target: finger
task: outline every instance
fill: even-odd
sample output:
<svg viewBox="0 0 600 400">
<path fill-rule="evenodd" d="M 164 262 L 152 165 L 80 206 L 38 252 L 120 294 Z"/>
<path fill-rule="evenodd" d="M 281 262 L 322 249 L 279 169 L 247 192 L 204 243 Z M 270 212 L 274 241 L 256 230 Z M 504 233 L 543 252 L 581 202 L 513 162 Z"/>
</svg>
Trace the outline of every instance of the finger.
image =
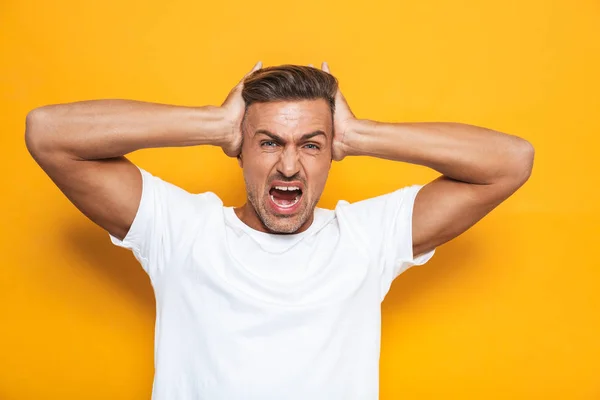
<svg viewBox="0 0 600 400">
<path fill-rule="evenodd" d="M 250 75 L 256 71 L 262 68 L 262 61 L 258 61 L 252 69 L 251 71 L 246 74 L 242 80 L 243 80 Z"/>
<path fill-rule="evenodd" d="M 327 62 L 326 61 L 322 62 L 322 64 L 321 69 L 326 72 L 329 73 L 330 73 L 330 70 Z"/>
<path fill-rule="evenodd" d="M 308 64 L 309 67 L 313 67 L 314 69 L 314 65 L 312 64 Z"/>
<path fill-rule="evenodd" d="M 258 61 L 256 65 L 253 68 L 251 72 L 253 72 L 262 68 L 262 61 Z"/>
</svg>

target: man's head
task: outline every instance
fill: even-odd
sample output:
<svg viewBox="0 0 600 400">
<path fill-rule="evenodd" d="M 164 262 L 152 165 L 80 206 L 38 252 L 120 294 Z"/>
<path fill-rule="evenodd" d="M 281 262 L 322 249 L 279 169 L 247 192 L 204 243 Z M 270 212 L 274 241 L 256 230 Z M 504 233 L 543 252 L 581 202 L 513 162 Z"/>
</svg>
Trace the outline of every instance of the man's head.
<svg viewBox="0 0 600 400">
<path fill-rule="evenodd" d="M 242 125 L 243 141 L 241 153 L 238 159 L 243 171 L 248 198 L 252 210 L 245 210 L 245 214 L 252 213 L 270 233 L 292 233 L 304 230 L 312 223 L 313 212 L 324 188 L 332 161 L 333 117 L 335 109 L 335 95 L 338 87 L 337 80 L 330 74 L 312 67 L 292 65 L 284 65 L 258 70 L 245 79 L 242 96 L 246 104 L 246 111 Z"/>
</svg>

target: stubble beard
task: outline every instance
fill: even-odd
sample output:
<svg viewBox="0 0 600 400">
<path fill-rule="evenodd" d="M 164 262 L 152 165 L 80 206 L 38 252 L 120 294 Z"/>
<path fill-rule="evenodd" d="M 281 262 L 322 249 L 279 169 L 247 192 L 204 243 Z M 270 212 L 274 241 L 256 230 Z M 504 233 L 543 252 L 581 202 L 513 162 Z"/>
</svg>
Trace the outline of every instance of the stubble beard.
<svg viewBox="0 0 600 400">
<path fill-rule="evenodd" d="M 310 204 L 308 204 L 308 198 L 304 198 L 307 193 L 303 193 L 301 208 L 298 212 L 293 215 L 273 215 L 268 209 L 264 201 L 269 201 L 268 197 L 269 193 L 263 194 L 259 199 L 256 195 L 258 191 L 253 185 L 249 185 L 247 181 L 246 184 L 248 201 L 254 209 L 255 213 L 264 226 L 271 232 L 276 233 L 290 234 L 299 230 L 306 222 L 314 211 L 319 199 L 318 198 Z"/>
</svg>

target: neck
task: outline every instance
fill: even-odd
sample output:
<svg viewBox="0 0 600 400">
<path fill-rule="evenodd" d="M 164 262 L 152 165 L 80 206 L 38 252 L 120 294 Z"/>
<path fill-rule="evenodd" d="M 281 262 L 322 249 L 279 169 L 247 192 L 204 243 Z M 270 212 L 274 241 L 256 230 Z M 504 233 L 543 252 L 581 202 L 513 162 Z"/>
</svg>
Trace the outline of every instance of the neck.
<svg viewBox="0 0 600 400">
<path fill-rule="evenodd" d="M 234 212 L 240 220 L 251 228 L 258 231 L 266 233 L 286 235 L 287 234 L 295 234 L 300 233 L 307 230 L 313 222 L 314 218 L 314 211 L 311 215 L 303 225 L 299 229 L 294 232 L 290 233 L 285 233 L 273 231 L 264 225 L 251 203 L 247 202 L 244 205 L 238 208 L 234 208 Z"/>
</svg>

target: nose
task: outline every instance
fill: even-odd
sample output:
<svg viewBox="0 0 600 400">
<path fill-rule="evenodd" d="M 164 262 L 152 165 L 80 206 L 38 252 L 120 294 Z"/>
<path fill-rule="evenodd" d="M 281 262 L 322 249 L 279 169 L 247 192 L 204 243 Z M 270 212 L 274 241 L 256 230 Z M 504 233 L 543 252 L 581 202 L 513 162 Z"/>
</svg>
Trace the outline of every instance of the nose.
<svg viewBox="0 0 600 400">
<path fill-rule="evenodd" d="M 300 165 L 299 154 L 295 147 L 296 146 L 289 146 L 281 152 L 280 159 L 278 163 L 277 168 L 280 173 L 286 177 L 291 177 L 297 174 L 300 170 Z"/>
</svg>

